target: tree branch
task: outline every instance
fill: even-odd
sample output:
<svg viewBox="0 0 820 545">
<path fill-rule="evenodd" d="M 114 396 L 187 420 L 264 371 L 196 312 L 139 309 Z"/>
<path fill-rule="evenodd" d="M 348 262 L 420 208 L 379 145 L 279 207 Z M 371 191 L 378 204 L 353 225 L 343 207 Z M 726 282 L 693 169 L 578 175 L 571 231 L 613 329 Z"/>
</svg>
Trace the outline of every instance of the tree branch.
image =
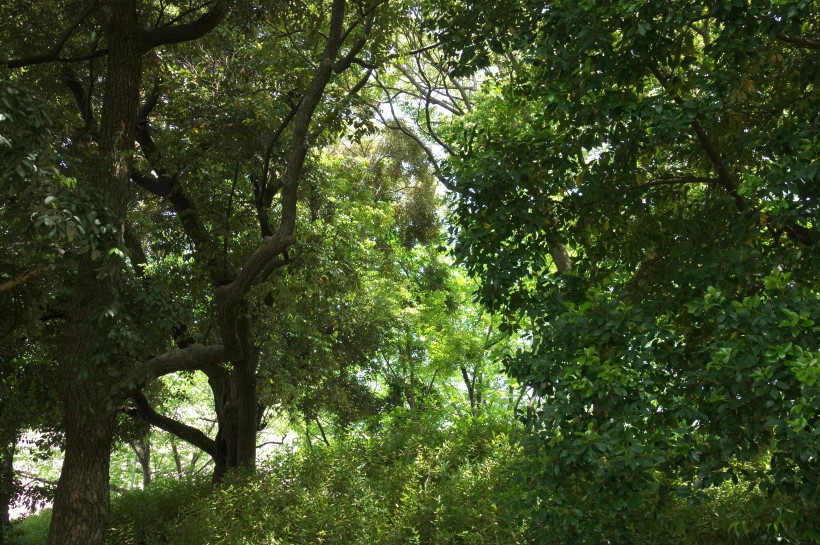
<svg viewBox="0 0 820 545">
<path fill-rule="evenodd" d="M 90 93 L 86 93 L 81 81 L 76 76 L 71 69 L 66 69 L 64 82 L 73 96 L 83 119 L 85 123 L 84 130 L 91 134 L 96 133 L 96 122 L 90 99 Z"/>
<path fill-rule="evenodd" d="M 181 371 L 194 371 L 199 370 L 207 373 L 212 373 L 219 369 L 219 364 L 228 361 L 227 354 L 224 345 L 204 345 L 197 342 L 185 348 L 170 351 L 152 358 L 143 365 L 142 375 L 137 382 L 137 387 L 142 387 L 149 379 Z"/>
<path fill-rule="evenodd" d="M 693 119 L 690 123 L 702 148 L 712 163 L 718 175 L 716 182 L 727 190 L 734 200 L 737 208 L 742 213 L 756 210 L 748 205 L 745 198 L 738 191 L 738 182 L 725 165 L 720 154 L 697 119 Z M 814 245 L 814 238 L 809 230 L 798 224 L 794 223 L 784 227 L 788 237 L 804 245 Z M 686 101 L 669 86 L 668 82 L 653 63 L 648 63 L 649 69 L 664 89 L 678 105 L 684 106 Z"/>
<path fill-rule="evenodd" d="M 744 212 L 747 208 L 745 200 L 738 192 L 738 184 L 734 177 L 729 171 L 720 154 L 711 140 L 696 118 L 689 122 L 695 133 L 702 148 L 712 163 L 718 175 L 717 183 L 726 189 L 733 198 L 739 211 Z M 667 80 L 659 70 L 653 63 L 648 63 L 648 67 L 654 76 L 664 89 L 679 106 L 685 106 L 685 101 L 678 93 L 671 89 Z"/>
<path fill-rule="evenodd" d="M 47 52 L 43 54 L 22 58 L 0 61 L 0 66 L 5 66 L 12 69 L 62 60 L 66 61 L 58 56 L 69 39 L 83 22 L 99 5 L 99 0 L 91 0 L 86 6 L 80 15 L 63 33 L 52 48 Z"/>
<path fill-rule="evenodd" d="M 456 192 L 456 188 L 446 179 L 441 170 L 438 160 L 430 147 L 416 134 L 402 123 L 398 118 L 389 92 L 381 81 L 376 76 L 375 81 L 387 95 L 387 103 L 390 109 L 394 124 L 392 126 L 377 107 L 376 114 L 386 128 L 399 131 L 414 141 L 424 151 L 433 167 L 435 175 L 441 184 L 451 191 Z"/>
<path fill-rule="evenodd" d="M 302 101 L 301 98 L 291 109 L 272 134 L 266 146 L 263 159 L 262 172 L 259 178 L 254 182 L 254 194 L 258 220 L 260 224 L 260 229 L 263 237 L 274 235 L 267 216 L 267 211 L 271 206 L 273 198 L 281 189 L 281 183 L 270 186 L 270 165 L 274 148 L 279 139 L 287 127 L 295 117 L 301 105 Z"/>
<path fill-rule="evenodd" d="M 159 28 L 146 32 L 142 40 L 142 44 L 145 51 L 161 46 L 185 42 L 200 38 L 212 30 L 224 19 L 228 12 L 228 0 L 217 0 L 209 11 L 193 22 L 169 27 Z"/>
<path fill-rule="evenodd" d="M 712 177 L 692 176 L 686 175 L 688 176 L 683 176 L 655 179 L 644 183 L 640 183 L 636 186 L 630 188 L 626 191 L 643 191 L 654 187 L 663 186 L 669 186 L 700 183 L 703 184 L 710 184 L 717 183 L 719 179 Z"/>
<path fill-rule="evenodd" d="M 260 276 L 270 262 L 283 253 L 295 240 L 293 234 L 295 229 L 298 194 L 297 190 L 305 160 L 310 144 L 310 127 L 312 118 L 333 72 L 333 67 L 341 45 L 341 38 L 346 0 L 333 0 L 328 38 L 320 63 L 307 91 L 304 95 L 295 118 L 292 143 L 282 184 L 282 214 L 278 231 L 274 236 L 264 237 L 262 242 L 246 261 L 230 284 L 219 287 L 216 293 L 218 299 L 233 304 L 245 296 L 250 288 L 257 283 Z"/>
<path fill-rule="evenodd" d="M 132 169 L 132 180 L 140 186 L 154 194 L 168 199 L 174 208 L 186 234 L 193 243 L 196 256 L 206 267 L 212 281 L 216 286 L 227 283 L 228 274 L 221 259 L 219 246 L 199 216 L 193 203 L 184 190 L 178 183 L 178 172 L 171 173 L 164 167 L 162 155 L 156 146 L 151 135 L 150 124 L 147 118 L 141 120 L 137 127 L 136 138 L 145 157 L 158 176 L 151 176 Z"/>
<path fill-rule="evenodd" d="M 196 428 L 185 424 L 160 414 L 153 409 L 145 396 L 141 391 L 137 390 L 131 396 L 135 407 L 124 409 L 125 413 L 132 417 L 157 427 L 166 431 L 207 453 L 212 458 L 216 456 L 217 449 L 215 441 Z"/>
<path fill-rule="evenodd" d="M 304 96 L 295 120 L 292 146 L 283 180 L 282 197 L 282 213 L 278 239 L 283 240 L 289 239 L 294 232 L 296 217 L 297 189 L 305 159 L 309 146 L 309 131 L 312 118 L 333 72 L 333 67 L 341 45 L 342 31 L 346 0 L 333 0 L 328 37 L 321 61 L 307 91 Z"/>
<path fill-rule="evenodd" d="M 7 291 L 27 281 L 37 275 L 41 271 L 40 267 L 35 267 L 30 269 L 29 269 L 16 277 L 6 281 L 0 284 L 0 293 Z"/>
<path fill-rule="evenodd" d="M 780 34 L 776 37 L 780 41 L 791 45 L 795 45 L 802 48 L 815 49 L 815 50 L 820 49 L 820 42 L 806 38 L 789 36 L 789 35 Z"/>
</svg>

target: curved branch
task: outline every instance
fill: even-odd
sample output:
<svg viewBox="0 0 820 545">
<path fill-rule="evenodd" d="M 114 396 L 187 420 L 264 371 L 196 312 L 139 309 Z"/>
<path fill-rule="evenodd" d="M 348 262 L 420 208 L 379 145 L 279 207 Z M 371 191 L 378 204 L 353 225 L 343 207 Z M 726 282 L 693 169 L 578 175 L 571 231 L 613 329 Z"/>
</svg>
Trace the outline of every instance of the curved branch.
<svg viewBox="0 0 820 545">
<path fill-rule="evenodd" d="M 288 246 L 293 245 L 296 219 L 297 191 L 306 156 L 310 146 L 310 126 L 315 111 L 331 78 L 335 61 L 341 45 L 342 33 L 346 0 L 333 0 L 328 37 L 321 61 L 311 82 L 302 99 L 295 117 L 292 144 L 282 182 L 282 214 L 278 232 L 273 236 L 264 237 L 262 242 L 245 262 L 231 283 L 218 287 L 216 294 L 218 298 L 230 304 L 238 302 L 259 280 L 269 263 L 285 252 Z"/>
<path fill-rule="evenodd" d="M 212 30 L 224 19 L 228 12 L 228 0 L 217 0 L 211 9 L 193 22 L 169 27 L 159 28 L 146 32 L 142 40 L 143 48 L 147 51 L 162 45 L 167 45 L 185 42 L 200 38 Z"/>
<path fill-rule="evenodd" d="M 204 263 L 212 281 L 217 285 L 226 283 L 227 273 L 224 268 L 224 263 L 220 256 L 219 246 L 199 216 L 193 202 L 178 182 L 178 173 L 168 171 L 163 164 L 163 156 L 152 139 L 149 120 L 143 117 L 137 126 L 136 138 L 141 150 L 157 176 L 145 174 L 132 169 L 132 180 L 138 185 L 158 196 L 167 198 L 176 212 L 186 234 L 193 243 L 196 257 Z"/>
<path fill-rule="evenodd" d="M 726 189 L 728 193 L 732 196 L 739 211 L 744 212 L 747 208 L 745 200 L 738 192 L 738 184 L 734 176 L 728 169 L 721 155 L 696 117 L 689 123 L 695 133 L 702 148 L 714 167 L 718 175 L 717 183 Z M 662 87 L 679 106 L 685 106 L 685 100 L 676 92 L 671 88 L 667 79 L 654 64 L 648 62 L 648 68 Z"/>
<path fill-rule="evenodd" d="M 644 191 L 654 187 L 663 186 L 670 186 L 692 184 L 713 184 L 718 182 L 718 179 L 713 177 L 708 177 L 687 175 L 685 176 L 672 177 L 664 178 L 660 178 L 641 183 L 636 186 L 627 189 L 627 191 Z"/>
<path fill-rule="evenodd" d="M 86 91 L 80 80 L 76 76 L 70 68 L 67 68 L 64 77 L 64 83 L 72 94 L 74 98 L 84 122 L 85 122 L 84 130 L 93 136 L 96 131 L 96 122 L 90 98 L 91 93 Z"/>
<path fill-rule="evenodd" d="M 393 130 L 397 130 L 414 141 L 425 153 L 433 168 L 436 177 L 443 186 L 450 191 L 457 192 L 456 187 L 448 181 L 441 169 L 439 162 L 430 146 L 426 143 L 413 131 L 404 125 L 398 118 L 396 114 L 392 99 L 387 89 L 377 76 L 374 81 L 385 91 L 387 98 L 387 103 L 390 109 L 394 124 L 391 125 L 381 112 L 376 108 L 376 114 L 386 128 Z"/>
<path fill-rule="evenodd" d="M 134 408 L 124 409 L 125 413 L 132 417 L 162 429 L 198 448 L 214 458 L 217 451 L 216 442 L 198 429 L 158 413 L 151 406 L 144 394 L 140 391 L 136 391 L 131 395 L 134 403 Z"/>
<path fill-rule="evenodd" d="M 217 296 L 229 301 L 237 301 L 246 295 L 250 289 L 260 281 L 266 268 L 295 241 L 294 235 L 284 236 L 279 234 L 269 237 L 265 237 L 262 242 L 246 261 L 232 282 L 217 289 Z"/>
<path fill-rule="evenodd" d="M 342 30 L 346 0 L 333 0 L 328 37 L 320 63 L 299 108 L 294 124 L 292 146 L 283 180 L 282 197 L 282 213 L 278 239 L 283 240 L 291 238 L 295 228 L 296 216 L 297 188 L 310 143 L 309 138 L 310 125 L 314 113 L 330 80 L 338 53 L 342 42 Z"/>
<path fill-rule="evenodd" d="M 278 193 L 281 188 L 281 182 L 269 186 L 270 180 L 270 167 L 273 151 L 276 144 L 284 131 L 295 117 L 303 100 L 301 98 L 291 109 L 272 134 L 265 149 L 262 167 L 262 172 L 259 178 L 254 181 L 254 192 L 257 215 L 261 231 L 263 237 L 274 235 L 267 216 L 267 211 L 270 207 L 274 196 Z"/>
</svg>

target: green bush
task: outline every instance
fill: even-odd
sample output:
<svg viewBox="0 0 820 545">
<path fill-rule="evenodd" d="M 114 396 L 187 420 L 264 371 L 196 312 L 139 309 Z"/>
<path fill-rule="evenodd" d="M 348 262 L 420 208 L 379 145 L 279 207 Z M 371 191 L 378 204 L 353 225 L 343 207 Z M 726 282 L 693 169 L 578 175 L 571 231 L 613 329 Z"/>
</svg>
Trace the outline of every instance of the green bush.
<svg viewBox="0 0 820 545">
<path fill-rule="evenodd" d="M 137 489 L 125 492 L 112 499 L 112 510 L 107 542 L 110 545 L 142 545 L 168 543 L 176 532 L 177 519 L 184 509 L 199 499 L 207 496 L 212 488 L 209 481 L 202 480 L 184 481 L 169 479 L 156 479 L 144 490 Z"/>
<path fill-rule="evenodd" d="M 351 436 L 326 447 L 300 451 L 276 458 L 254 475 L 234 473 L 214 493 L 191 506 L 180 519 L 175 538 L 168 543 L 183 545 L 293 544 L 386 545 L 457 543 L 482 544 L 513 544 L 519 541 L 519 526 L 500 500 L 509 481 L 505 478 L 506 464 L 516 452 L 504 427 L 496 423 L 463 420 L 442 431 L 430 423 L 410 421 L 394 423 L 386 432 L 373 437 Z"/>
<path fill-rule="evenodd" d="M 15 521 L 5 537 L 7 545 L 45 545 L 47 538 L 48 531 L 51 520 L 51 509 L 46 509 L 37 513 Z"/>
<path fill-rule="evenodd" d="M 422 418 L 395 418 L 377 434 L 352 434 L 327 446 L 314 446 L 275 456 L 254 473 L 234 471 L 216 488 L 208 482 L 157 481 L 144 491 L 132 491 L 113 498 L 109 545 L 429 545 L 438 544 L 500 545 L 531 544 L 715 545 L 787 543 L 794 544 L 812 543 L 812 519 L 787 517 L 801 511 L 792 498 L 768 497 L 758 490 L 749 490 L 743 482 L 707 489 L 696 503 L 677 493 L 677 483 L 651 479 L 647 481 L 610 483 L 606 486 L 568 477 L 562 490 L 549 490 L 539 483 L 539 474 L 553 466 L 517 445 L 514 426 L 487 418 L 467 418 L 445 425 Z M 50 515 L 47 511 L 16 523 L 9 543 L 13 545 L 44 544 Z"/>
<path fill-rule="evenodd" d="M 531 521 L 531 531 L 527 533 L 527 542 L 538 545 L 600 544 L 621 545 L 733 545 L 808 544 L 820 542 L 815 529 L 819 521 L 816 512 L 806 508 L 797 496 L 769 495 L 745 482 L 726 481 L 720 485 L 693 493 L 681 482 L 666 480 L 658 473 L 645 475 L 640 479 L 624 478 L 616 482 L 590 482 L 576 476 L 566 476 L 560 489 L 549 489 L 538 482 L 545 469 L 555 467 L 548 463 L 535 464 L 532 457 L 522 456 L 520 488 L 528 491 L 517 506 L 517 511 Z"/>
</svg>

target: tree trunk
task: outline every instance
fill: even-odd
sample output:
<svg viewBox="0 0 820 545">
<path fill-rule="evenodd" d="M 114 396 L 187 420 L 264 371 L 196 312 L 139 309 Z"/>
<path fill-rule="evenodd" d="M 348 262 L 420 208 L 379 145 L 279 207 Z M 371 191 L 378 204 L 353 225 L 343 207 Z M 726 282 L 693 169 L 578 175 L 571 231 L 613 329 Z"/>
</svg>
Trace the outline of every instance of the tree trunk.
<svg viewBox="0 0 820 545">
<path fill-rule="evenodd" d="M 181 458 L 173 434 L 170 439 L 171 443 L 171 448 L 175 466 L 178 480 L 183 480 L 184 474 L 182 468 Z"/>
<path fill-rule="evenodd" d="M 95 416 L 85 403 L 80 401 L 66 411 L 66 454 L 55 498 L 48 543 L 54 545 L 104 544 L 109 516 L 109 472 L 110 454 L 116 413 L 105 410 Z M 85 390 L 81 384 L 72 389 L 75 395 L 82 396 Z"/>
<path fill-rule="evenodd" d="M 107 305 L 116 298 L 122 265 L 116 257 L 107 256 L 95 263 L 85 255 L 81 260 L 72 305 L 69 310 L 60 365 L 66 444 L 65 457 L 54 504 L 47 545 L 104 545 L 109 516 L 109 469 L 117 402 L 112 397 L 114 389 L 110 371 L 128 364 L 104 345 L 105 325 L 101 318 Z M 89 180 L 101 198 L 100 207 L 109 210 L 108 220 L 116 224 L 119 239 L 111 243 L 122 249 L 126 216 L 131 154 L 134 144 L 139 98 L 142 48 L 135 0 L 125 0 L 109 5 L 110 15 L 106 30 L 108 52 L 98 144 L 98 170 L 89 173 Z M 98 275 L 101 267 L 105 268 L 105 275 Z"/>
<path fill-rule="evenodd" d="M 143 489 L 146 489 L 150 484 L 152 479 L 151 462 L 151 445 L 150 432 L 138 440 L 129 442 L 130 445 L 140 465 L 143 479 Z"/>
<path fill-rule="evenodd" d="M 0 447 L 0 504 L 0 510 L 0 545 L 5 543 L 4 535 L 10 526 L 10 512 L 12 496 L 14 495 L 14 476 L 13 463 L 15 448 L 14 442 Z"/>
<path fill-rule="evenodd" d="M 232 360 L 233 368 L 223 373 L 215 374 L 208 379 L 213 393 L 218 425 L 215 466 L 213 477 L 214 482 L 220 481 L 228 470 L 239 467 L 255 469 L 258 419 L 258 401 L 256 387 L 256 374 L 259 357 L 259 349 L 252 341 L 249 320 L 245 314 L 245 305 L 241 304 L 231 308 L 234 320 L 227 320 L 222 324 L 230 324 L 233 331 L 228 333 L 227 327 L 223 327 L 223 338 L 233 339 L 235 356 Z"/>
</svg>

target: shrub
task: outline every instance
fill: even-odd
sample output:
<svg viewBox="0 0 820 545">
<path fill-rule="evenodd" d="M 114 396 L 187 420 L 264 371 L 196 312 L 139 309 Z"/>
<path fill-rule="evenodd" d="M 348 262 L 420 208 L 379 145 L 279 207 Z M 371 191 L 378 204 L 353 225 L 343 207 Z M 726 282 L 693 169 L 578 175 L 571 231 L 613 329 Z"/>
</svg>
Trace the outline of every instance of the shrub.
<svg viewBox="0 0 820 545">
<path fill-rule="evenodd" d="M 8 545 L 45 545 L 47 538 L 48 531 L 51 520 L 51 509 L 44 509 L 37 513 L 14 521 L 11 528 L 4 537 Z"/>
<path fill-rule="evenodd" d="M 112 510 L 107 543 L 111 545 L 142 545 L 166 543 L 177 533 L 176 527 L 180 513 L 198 499 L 206 496 L 211 490 L 210 482 L 203 480 L 181 481 L 164 478 L 155 480 L 144 490 L 138 489 L 127 491 L 112 499 Z"/>
</svg>

